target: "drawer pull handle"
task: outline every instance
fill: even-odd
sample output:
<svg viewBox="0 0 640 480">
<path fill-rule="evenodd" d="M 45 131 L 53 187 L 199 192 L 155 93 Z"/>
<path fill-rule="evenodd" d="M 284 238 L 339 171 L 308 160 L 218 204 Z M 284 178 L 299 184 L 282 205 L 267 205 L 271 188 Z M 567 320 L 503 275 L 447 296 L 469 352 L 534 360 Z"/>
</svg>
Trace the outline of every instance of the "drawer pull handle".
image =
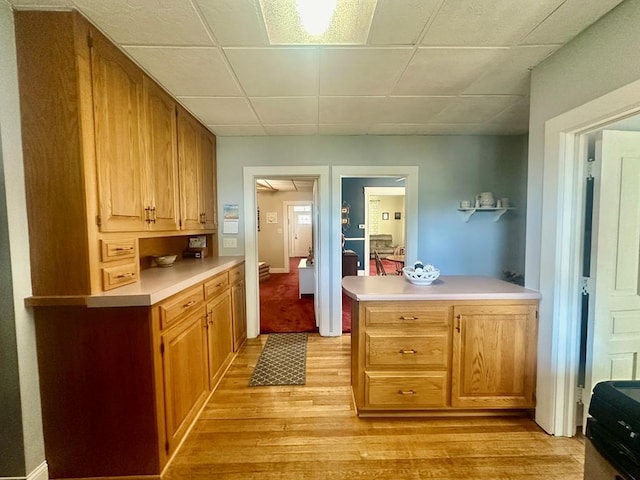
<svg viewBox="0 0 640 480">
<path fill-rule="evenodd" d="M 405 349 L 401 349 L 399 352 L 399 353 L 404 355 L 407 354 L 416 354 L 417 352 L 416 350 L 412 349 L 407 350 Z"/>
<path fill-rule="evenodd" d="M 127 273 L 125 273 L 117 275 L 116 279 L 117 278 L 121 279 L 122 278 L 130 278 L 135 276 L 135 273 L 131 272 Z"/>
<path fill-rule="evenodd" d="M 412 390 L 399 390 L 398 393 L 400 395 L 406 396 L 409 395 L 416 395 L 414 394 L 418 393 L 411 389 Z"/>
<path fill-rule="evenodd" d="M 405 315 L 398 317 L 402 320 L 418 320 L 419 317 L 413 316 L 403 316 Z"/>
<path fill-rule="evenodd" d="M 134 250 L 134 247 L 117 247 L 113 249 L 117 254 L 129 252 Z"/>
<path fill-rule="evenodd" d="M 197 302 L 196 300 L 192 300 L 183 305 L 183 308 L 187 308 L 192 306 L 196 304 Z"/>
</svg>

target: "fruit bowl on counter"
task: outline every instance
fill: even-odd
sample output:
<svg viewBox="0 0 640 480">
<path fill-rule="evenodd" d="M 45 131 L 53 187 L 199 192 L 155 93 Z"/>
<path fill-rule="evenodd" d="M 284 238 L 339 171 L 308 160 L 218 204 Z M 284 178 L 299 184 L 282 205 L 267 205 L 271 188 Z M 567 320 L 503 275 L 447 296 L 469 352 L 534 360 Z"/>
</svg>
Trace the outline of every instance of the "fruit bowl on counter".
<svg viewBox="0 0 640 480">
<path fill-rule="evenodd" d="M 430 264 L 424 265 L 420 261 L 416 261 L 412 267 L 405 267 L 402 269 L 405 278 L 411 283 L 417 285 L 429 285 L 439 277 L 440 273 L 439 269 Z"/>
<path fill-rule="evenodd" d="M 155 264 L 159 267 L 172 267 L 177 257 L 177 255 L 157 255 L 152 257 Z"/>
</svg>

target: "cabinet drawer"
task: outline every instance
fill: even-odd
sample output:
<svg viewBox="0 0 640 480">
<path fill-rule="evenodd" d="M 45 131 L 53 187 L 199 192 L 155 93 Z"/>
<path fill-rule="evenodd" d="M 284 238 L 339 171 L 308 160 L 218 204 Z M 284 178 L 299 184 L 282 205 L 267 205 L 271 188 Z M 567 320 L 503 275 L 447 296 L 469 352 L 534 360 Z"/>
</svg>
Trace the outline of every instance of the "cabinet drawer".
<svg viewBox="0 0 640 480">
<path fill-rule="evenodd" d="M 405 326 L 447 326 L 451 315 L 451 307 L 446 305 L 440 306 L 429 306 L 418 304 L 412 307 L 411 302 L 404 302 L 401 304 L 392 304 L 381 304 L 367 305 L 365 308 L 365 325 L 368 327 L 375 326 L 379 326 L 383 327 L 400 325 Z"/>
<path fill-rule="evenodd" d="M 128 239 L 110 240 L 101 240 L 101 257 L 103 262 L 108 262 L 128 258 L 136 258 L 136 241 L 133 237 Z"/>
<path fill-rule="evenodd" d="M 448 378 L 446 372 L 424 372 L 413 374 L 382 374 L 367 372 L 365 382 L 365 402 L 368 407 L 388 407 L 412 409 L 421 408 L 435 408 L 446 407 L 447 403 Z"/>
<path fill-rule="evenodd" d="M 449 334 L 444 331 L 432 334 L 404 336 L 379 335 L 375 333 L 366 333 L 365 367 L 410 367 L 447 368 L 449 364 Z"/>
<path fill-rule="evenodd" d="M 116 266 L 103 268 L 103 289 L 106 291 L 126 284 L 135 283 L 138 279 L 138 264 L 135 262 Z"/>
<path fill-rule="evenodd" d="M 204 297 L 202 287 L 199 285 L 183 292 L 162 303 L 159 307 L 161 323 L 161 328 L 165 328 L 173 322 L 196 310 L 204 305 Z"/>
<path fill-rule="evenodd" d="M 209 299 L 216 296 L 222 292 L 228 287 L 229 283 L 229 277 L 228 272 L 224 272 L 224 273 L 217 275 L 204 283 L 205 290 L 205 298 Z"/>
<path fill-rule="evenodd" d="M 244 280 L 245 276 L 244 269 L 244 265 L 240 265 L 231 269 L 229 272 L 229 282 L 230 284 L 234 284 L 240 281 Z"/>
</svg>

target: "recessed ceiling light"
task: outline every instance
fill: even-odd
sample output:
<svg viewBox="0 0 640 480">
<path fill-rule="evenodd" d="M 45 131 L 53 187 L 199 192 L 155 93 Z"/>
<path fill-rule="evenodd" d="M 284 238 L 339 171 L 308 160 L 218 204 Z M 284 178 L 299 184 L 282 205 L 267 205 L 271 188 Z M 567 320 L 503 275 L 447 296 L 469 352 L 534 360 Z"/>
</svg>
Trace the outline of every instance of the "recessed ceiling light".
<svg viewBox="0 0 640 480">
<path fill-rule="evenodd" d="M 377 0 L 259 0 L 270 43 L 274 45 L 311 44 L 337 44 L 360 45 L 366 44 Z"/>
</svg>

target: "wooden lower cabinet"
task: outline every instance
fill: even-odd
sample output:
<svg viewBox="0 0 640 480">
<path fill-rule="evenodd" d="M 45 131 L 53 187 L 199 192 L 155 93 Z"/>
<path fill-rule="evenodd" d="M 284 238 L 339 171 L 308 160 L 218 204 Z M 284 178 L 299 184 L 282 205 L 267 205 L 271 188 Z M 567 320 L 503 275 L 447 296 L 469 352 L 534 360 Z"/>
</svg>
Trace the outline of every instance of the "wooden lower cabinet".
<svg viewBox="0 0 640 480">
<path fill-rule="evenodd" d="M 233 313 L 233 349 L 236 353 L 244 343 L 247 337 L 246 306 L 246 298 L 244 277 L 244 264 L 231 270 L 229 274 L 231 286 L 231 294 Z"/>
<path fill-rule="evenodd" d="M 200 308 L 161 336 L 161 349 L 163 378 L 165 398 L 166 422 L 168 454 L 173 453 L 203 405 L 209 393 L 209 385 L 207 375 L 207 337 L 203 328 L 205 315 L 204 309 L 201 303 Z"/>
<path fill-rule="evenodd" d="M 214 388 L 231 361 L 233 352 L 231 294 L 229 289 L 226 290 L 207 303 L 207 323 L 208 367 L 208 383 L 210 388 Z"/>
<path fill-rule="evenodd" d="M 359 415 L 380 414 L 388 415 L 413 413 L 450 414 L 475 413 L 479 410 L 526 409 L 535 407 L 535 379 L 537 332 L 537 301 L 526 300 L 516 301 L 448 301 L 378 301 L 354 303 L 352 316 L 356 321 L 352 323 L 352 385 Z"/>
<path fill-rule="evenodd" d="M 233 310 L 228 276 L 232 268 L 194 285 L 152 306 L 95 308 L 75 305 L 34 306 L 45 446 L 50 478 L 158 478 L 180 445 L 208 398 L 233 359 Z"/>
</svg>

